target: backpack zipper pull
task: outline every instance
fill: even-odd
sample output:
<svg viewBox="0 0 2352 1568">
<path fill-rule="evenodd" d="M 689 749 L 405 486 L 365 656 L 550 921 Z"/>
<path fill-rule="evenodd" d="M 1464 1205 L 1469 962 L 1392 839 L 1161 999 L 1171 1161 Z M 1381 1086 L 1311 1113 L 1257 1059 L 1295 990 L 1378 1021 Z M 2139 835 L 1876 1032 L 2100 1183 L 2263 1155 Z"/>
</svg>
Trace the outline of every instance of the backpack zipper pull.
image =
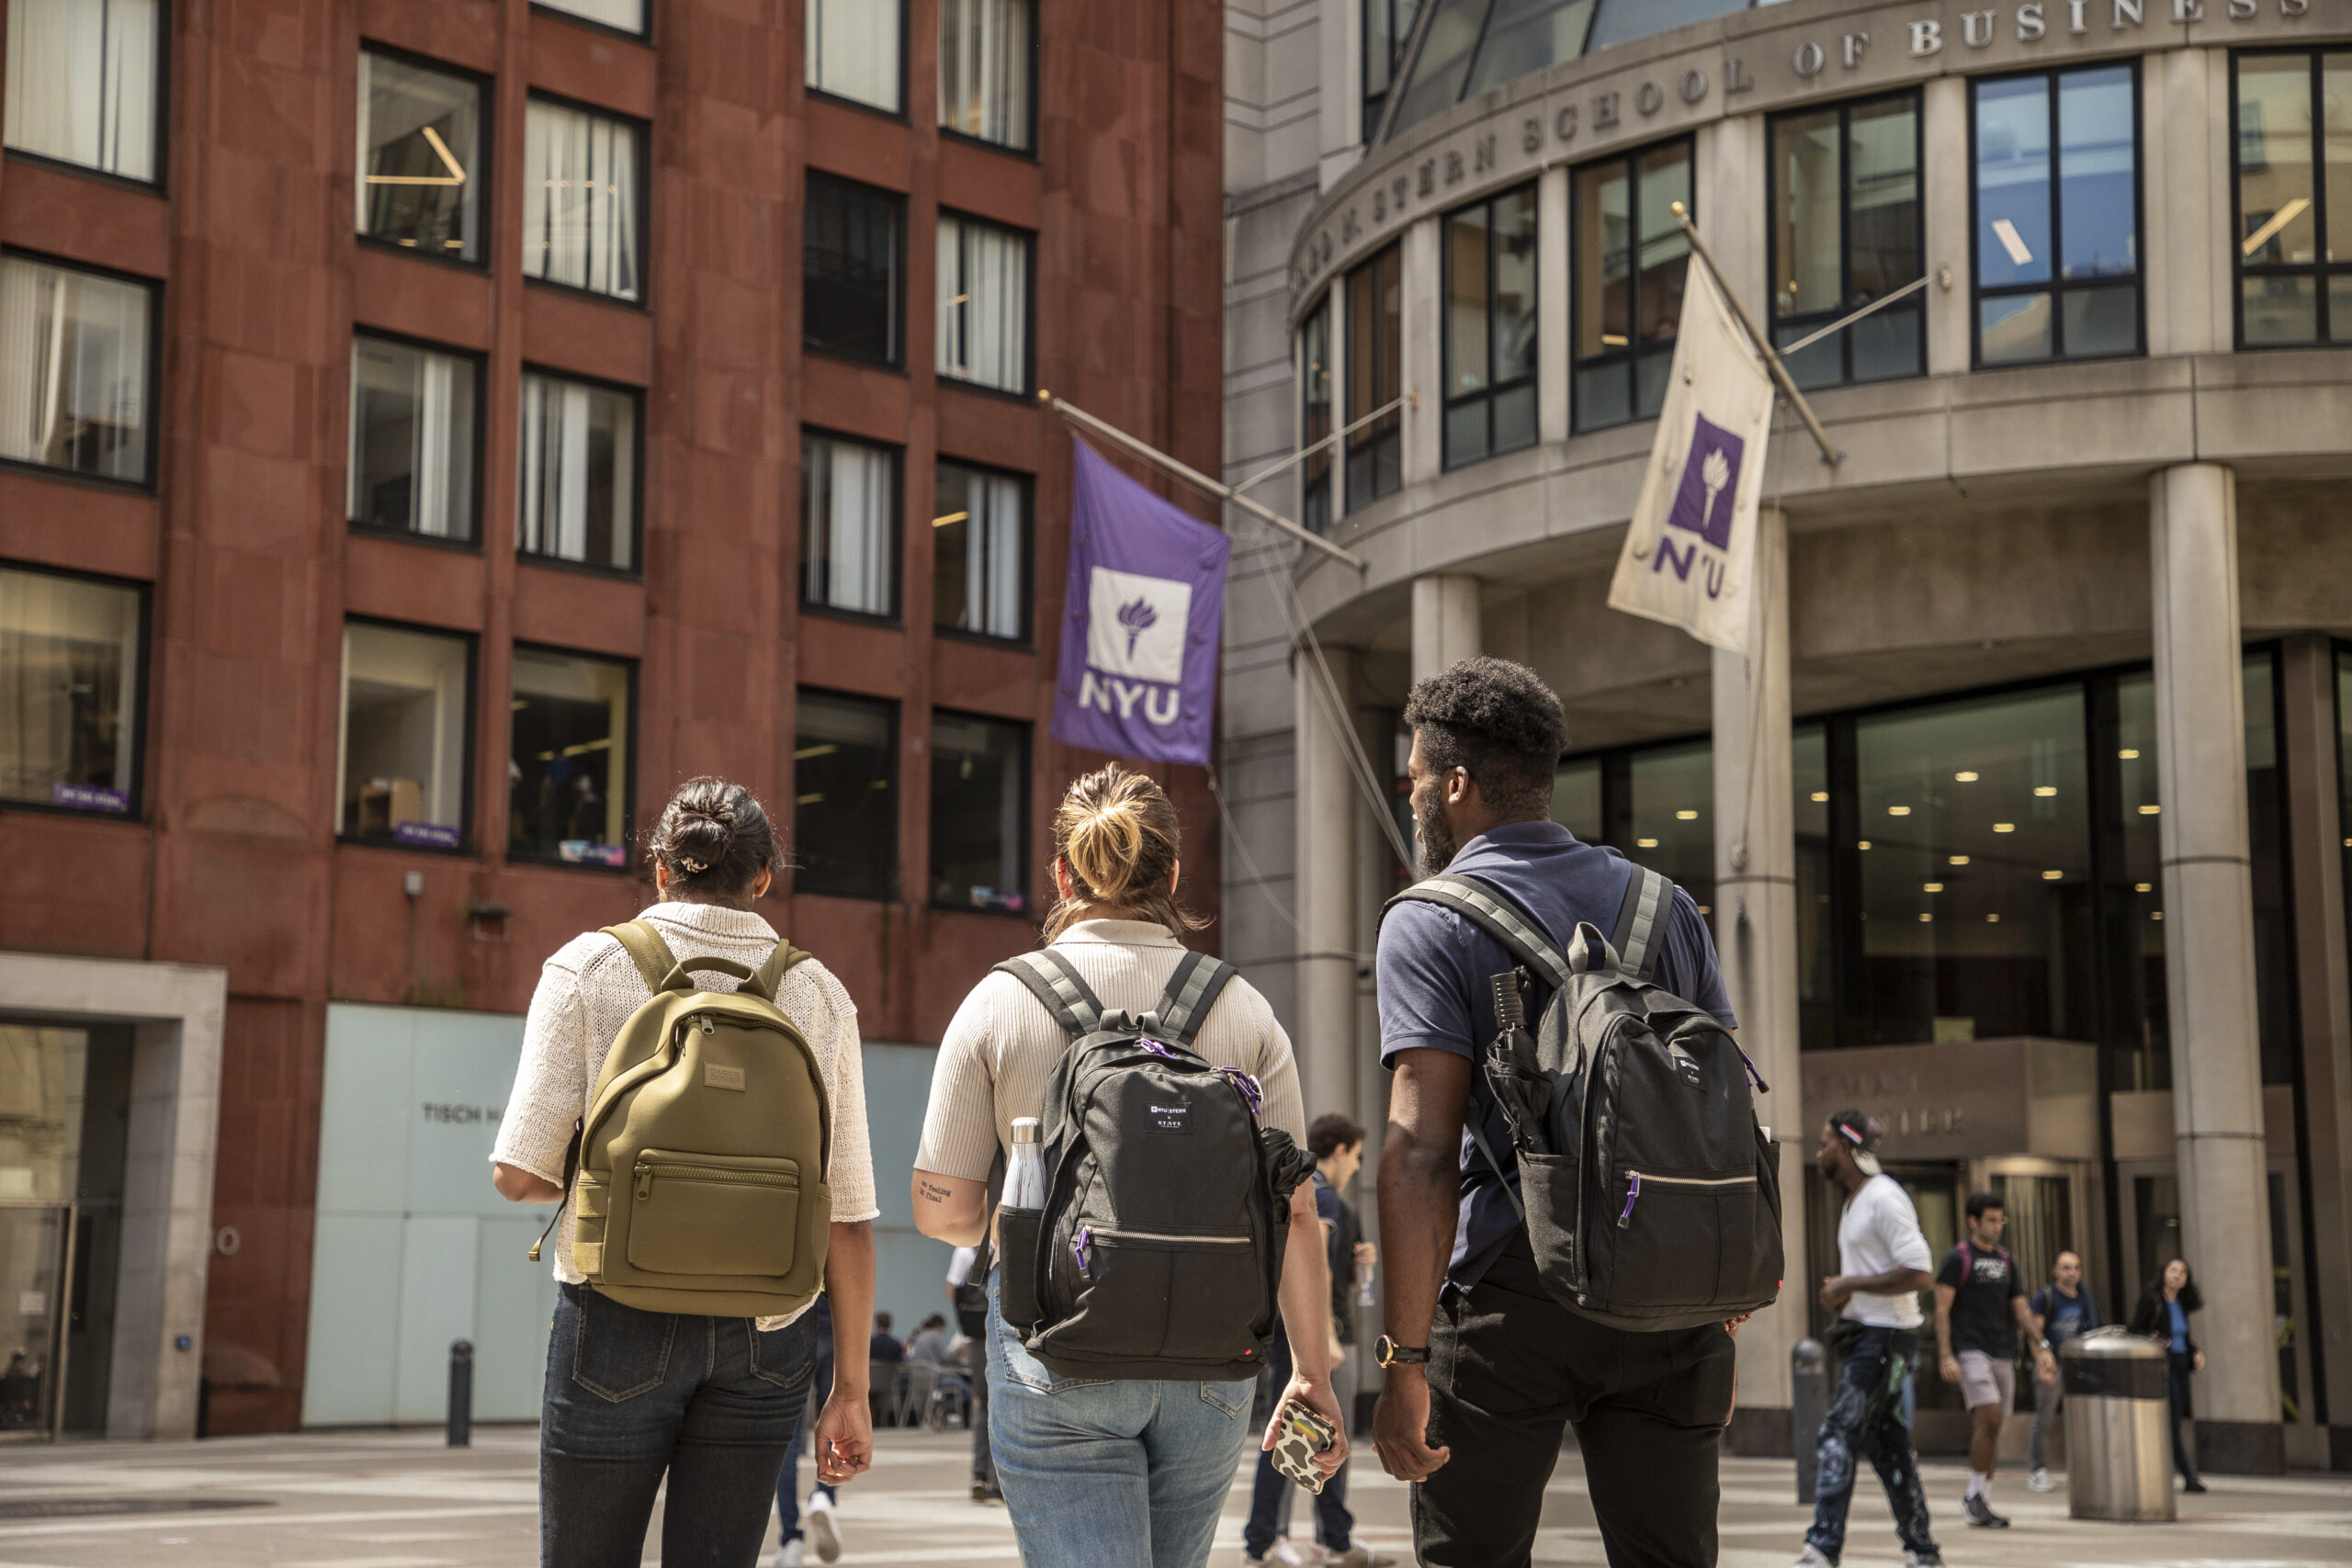
<svg viewBox="0 0 2352 1568">
<path fill-rule="evenodd" d="M 652 1174 L 650 1168 L 640 1165 L 637 1169 L 636 1197 L 638 1201 L 641 1201 L 650 1200 L 652 1182 Z"/>
<path fill-rule="evenodd" d="M 1641 1177 L 1639 1172 L 1631 1173 L 1627 1200 L 1617 1222 L 1617 1228 L 1627 1229 L 1641 1187 Z"/>
<path fill-rule="evenodd" d="M 709 1035 L 715 1034 L 715 1027 L 708 1015 L 703 1015 L 698 1018 L 698 1021 L 703 1033 Z"/>
<path fill-rule="evenodd" d="M 1081 1277 L 1088 1277 L 1091 1232 L 1091 1227 L 1082 1226 L 1076 1235 L 1073 1244 L 1073 1252 Z"/>
</svg>

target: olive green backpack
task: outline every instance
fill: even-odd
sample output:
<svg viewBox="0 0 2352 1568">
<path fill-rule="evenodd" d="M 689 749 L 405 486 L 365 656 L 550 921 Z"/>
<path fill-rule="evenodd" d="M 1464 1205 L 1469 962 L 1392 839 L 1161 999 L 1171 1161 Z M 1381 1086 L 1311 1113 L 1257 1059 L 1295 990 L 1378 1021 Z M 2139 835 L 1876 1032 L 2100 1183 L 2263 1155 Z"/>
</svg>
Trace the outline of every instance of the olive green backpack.
<svg viewBox="0 0 2352 1568">
<path fill-rule="evenodd" d="M 782 976 L 808 954 L 783 942 L 756 971 L 717 955 L 677 960 L 651 924 L 636 921 L 604 930 L 627 950 L 653 992 L 615 1038 L 567 1156 L 567 1188 L 575 1217 L 572 1264 L 598 1292 L 640 1310 L 718 1316 L 764 1316 L 792 1314 L 813 1300 L 822 1281 L 830 1224 L 830 1105 L 818 1065 L 804 1037 L 773 1000 Z M 697 990 L 689 976 L 698 970 L 733 975 L 742 985 L 733 992 Z"/>
</svg>

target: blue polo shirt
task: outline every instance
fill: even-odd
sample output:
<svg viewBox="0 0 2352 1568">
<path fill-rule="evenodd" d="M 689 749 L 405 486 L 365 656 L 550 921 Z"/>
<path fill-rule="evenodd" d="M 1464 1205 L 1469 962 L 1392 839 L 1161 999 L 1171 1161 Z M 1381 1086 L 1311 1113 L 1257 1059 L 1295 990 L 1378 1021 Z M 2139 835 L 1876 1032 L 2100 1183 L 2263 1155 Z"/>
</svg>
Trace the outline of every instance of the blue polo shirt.
<svg viewBox="0 0 2352 1568">
<path fill-rule="evenodd" d="M 1409 901 L 1388 911 L 1380 930 L 1376 972 L 1384 1065 L 1393 1066 L 1398 1052 L 1433 1047 L 1478 1062 L 1498 1031 L 1489 980 L 1517 963 L 1497 940 L 1453 909 Z M 1583 843 L 1555 822 L 1530 821 L 1501 825 L 1463 845 L 1446 871 L 1478 877 L 1504 892 L 1562 947 L 1581 920 L 1611 932 L 1634 869 L 1614 848 Z M 1465 1129 L 1462 1138 L 1463 1195 L 1448 1279 L 1464 1290 L 1478 1280 L 1522 1227 L 1508 1195 Z M 1734 1029 L 1736 1025 L 1708 928 L 1690 896 L 1678 885 L 1655 976 L 1657 983 Z M 1474 1073 L 1470 1113 L 1481 1116 L 1490 1145 L 1509 1162 L 1509 1131 L 1484 1084 L 1483 1073 Z M 1529 1017 L 1537 1019 L 1550 994 L 1539 977 L 1529 994 Z"/>
</svg>

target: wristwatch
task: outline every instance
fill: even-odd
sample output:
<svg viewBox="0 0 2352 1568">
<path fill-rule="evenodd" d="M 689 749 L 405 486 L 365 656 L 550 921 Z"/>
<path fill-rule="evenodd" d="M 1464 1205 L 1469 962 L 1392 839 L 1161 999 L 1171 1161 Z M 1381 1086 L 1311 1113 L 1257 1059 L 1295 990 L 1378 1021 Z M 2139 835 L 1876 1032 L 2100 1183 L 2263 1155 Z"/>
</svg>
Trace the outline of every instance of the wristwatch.
<svg viewBox="0 0 2352 1568">
<path fill-rule="evenodd" d="M 1429 1360 L 1430 1354 L 1428 1347 L 1408 1347 L 1399 1345 L 1384 1333 L 1375 1342 L 1375 1359 L 1378 1365 L 1385 1368 L 1399 1365 L 1425 1365 Z"/>
</svg>

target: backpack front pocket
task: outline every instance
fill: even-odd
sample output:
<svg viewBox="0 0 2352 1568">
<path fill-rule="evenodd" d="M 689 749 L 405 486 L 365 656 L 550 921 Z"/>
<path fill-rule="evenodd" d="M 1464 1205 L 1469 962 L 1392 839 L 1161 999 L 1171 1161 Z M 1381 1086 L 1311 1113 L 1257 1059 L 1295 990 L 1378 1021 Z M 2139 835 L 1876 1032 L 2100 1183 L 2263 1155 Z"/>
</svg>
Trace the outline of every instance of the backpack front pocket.
<svg viewBox="0 0 2352 1568">
<path fill-rule="evenodd" d="M 1737 1208 L 1755 1205 L 1758 1185 L 1753 1173 L 1726 1176 L 1628 1171 L 1611 1189 L 1613 1211 L 1591 1228 L 1594 1247 L 1610 1256 L 1605 1285 L 1600 1292 L 1611 1312 L 1702 1306 L 1717 1299 L 1721 1264 L 1722 1213 L 1727 1202 Z"/>
<path fill-rule="evenodd" d="M 1221 1363 L 1238 1359 L 1254 1346 L 1248 1325 L 1262 1315 L 1263 1289 L 1252 1236 L 1205 1236 L 1082 1226 L 1071 1240 L 1069 1258 L 1078 1298 L 1070 1314 L 1048 1332 L 1052 1343 L 1077 1354 L 1116 1355 L 1127 1359 Z"/>
<path fill-rule="evenodd" d="M 793 1160 L 648 1150 L 640 1153 L 633 1168 L 627 1256 L 631 1267 L 647 1272 L 710 1277 L 779 1278 L 790 1273 L 797 1245 L 801 1195 L 798 1163 Z"/>
</svg>

